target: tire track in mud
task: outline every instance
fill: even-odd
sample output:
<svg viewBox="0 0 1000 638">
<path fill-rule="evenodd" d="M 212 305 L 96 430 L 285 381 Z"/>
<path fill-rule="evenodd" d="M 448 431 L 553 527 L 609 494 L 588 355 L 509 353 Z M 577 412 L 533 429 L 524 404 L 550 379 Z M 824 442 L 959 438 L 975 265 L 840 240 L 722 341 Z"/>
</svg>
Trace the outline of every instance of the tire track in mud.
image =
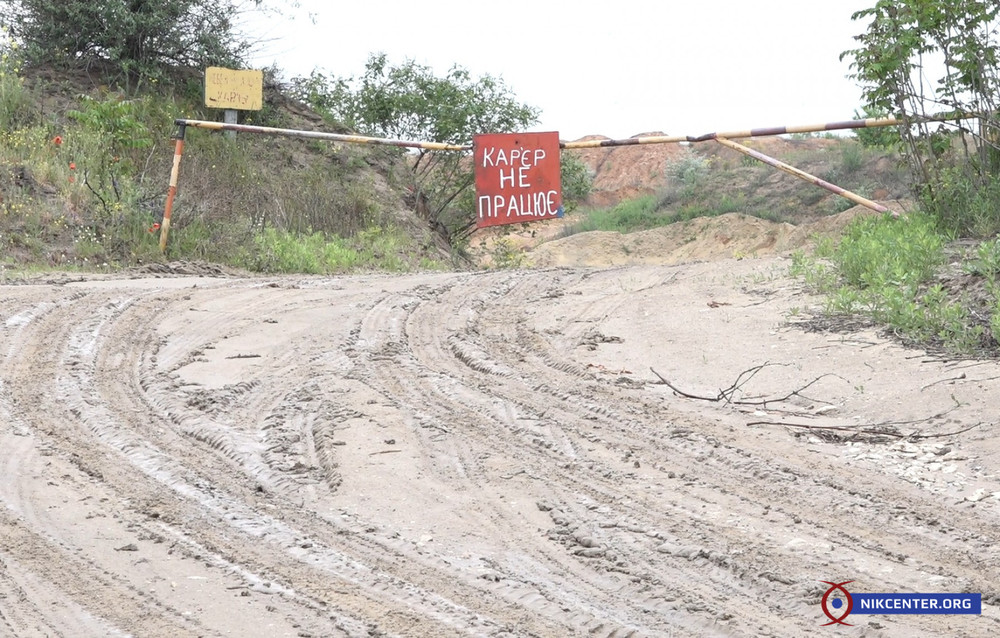
<svg viewBox="0 0 1000 638">
<path fill-rule="evenodd" d="M 173 529 L 175 536 L 184 537 L 193 534 L 196 540 L 191 551 L 196 555 L 215 555 L 217 561 L 237 572 L 243 567 L 241 561 L 263 570 L 278 557 L 272 552 L 265 554 L 259 565 L 250 559 L 254 549 L 235 545 L 225 538 L 235 526 L 251 536 L 242 542 L 254 545 L 267 532 L 290 539 L 299 535 L 268 516 L 245 510 L 237 514 L 239 502 L 216 490 L 213 484 L 227 472 L 210 453 L 195 459 L 189 467 L 178 466 L 177 461 L 190 455 L 190 445 L 175 441 L 162 450 L 136 434 L 145 428 L 132 417 L 112 414 L 108 403 L 94 399 L 93 379 L 100 376 L 91 357 L 101 350 L 97 342 L 86 338 L 99 336 L 101 323 L 111 320 L 110 316 L 101 316 L 101 308 L 75 311 L 81 316 L 91 317 L 78 325 L 78 330 L 61 338 L 40 326 L 39 333 L 47 335 L 47 341 L 66 345 L 65 366 L 51 365 L 52 369 L 69 369 L 72 373 L 54 380 L 52 395 L 67 400 L 69 411 L 89 429 L 94 438 L 67 435 L 79 426 L 67 420 L 60 425 L 48 423 L 43 426 L 52 435 L 58 430 L 65 441 L 63 449 L 72 451 L 83 467 L 110 483 L 114 481 L 110 472 L 94 469 L 102 462 L 90 459 L 109 456 L 105 448 L 109 447 L 126 456 L 140 473 L 130 472 L 119 463 L 112 463 L 123 476 L 115 487 L 122 493 L 146 503 L 155 504 L 157 518 L 178 522 L 205 517 L 206 512 L 214 512 L 220 520 L 216 525 L 195 529 Z M 338 619 L 338 624 L 355 625 L 353 634 L 367 633 L 368 624 Z M 161 499 L 163 486 L 179 494 L 183 500 Z M 419 627 L 422 620 L 412 617 L 404 620 L 407 627 Z M 63 326 L 74 325 L 70 318 L 57 318 L 53 323 Z M 192 468 L 204 464 L 208 472 L 199 477 Z M 122 391 L 120 379 L 113 382 L 111 392 Z M 134 620 L 150 614 L 149 609 L 135 613 Z M 326 557 L 329 562 L 345 562 L 334 554 Z M 111 315 L 121 307 L 111 303 Z M 326 604 L 313 601 L 308 606 L 319 607 Z M 355 564 L 350 569 L 367 570 Z M 280 574 L 282 570 L 275 566 L 273 573 Z M 118 403 L 123 397 L 117 396 L 113 403 Z M 168 635 L 166 631 L 153 634 Z M 15 401 L 23 406 L 26 401 Z M 194 504 L 183 502 L 194 499 Z"/>
<path fill-rule="evenodd" d="M 434 322 L 412 317 L 404 324 L 401 317 L 389 322 L 384 321 L 384 313 L 378 314 L 390 335 L 385 342 L 401 344 L 407 331 L 421 333 L 408 335 L 410 343 L 421 343 L 427 358 L 418 365 L 414 353 L 401 354 L 399 346 L 394 349 L 394 370 L 408 372 L 407 377 L 396 373 L 380 375 L 386 393 L 405 397 L 404 404 L 418 406 L 436 418 L 448 419 L 451 437 L 465 436 L 466 450 L 459 449 L 456 454 L 464 471 L 454 478 L 471 482 L 476 489 L 485 489 L 490 472 L 475 462 L 485 448 L 507 447 L 502 452 L 523 463 L 526 455 L 521 450 L 539 447 L 542 457 L 527 474 L 553 474 L 553 468 L 575 461 L 580 443 L 562 433 L 556 419 L 548 418 L 549 438 L 556 439 L 557 445 L 541 439 L 499 415 L 497 408 L 498 385 L 491 385 L 486 392 L 480 382 L 473 384 L 463 378 L 463 367 L 448 363 L 451 358 L 478 372 L 510 378 L 508 362 L 498 363 L 477 358 L 469 352 L 484 352 L 487 344 L 459 347 L 453 332 L 440 330 L 441 308 L 432 307 L 428 312 L 438 318 Z M 628 635 L 635 629 L 628 627 L 628 612 L 611 621 L 606 609 L 597 610 L 591 601 L 600 600 L 605 609 L 613 589 L 621 586 L 620 582 L 609 583 L 607 577 L 563 557 L 563 550 L 544 545 L 534 547 L 540 565 L 557 565 L 550 573 L 564 572 L 567 576 L 535 596 L 535 602 L 556 600 L 556 615 L 573 631 L 583 630 L 601 635 Z M 510 282 L 504 282 L 502 290 L 476 295 L 474 290 L 463 290 L 455 296 L 472 299 L 470 313 L 464 308 L 448 309 L 466 323 L 475 315 L 476 307 L 484 305 L 483 295 L 499 298 L 510 292 Z M 378 322 L 372 322 L 363 333 L 369 342 L 377 342 Z M 498 534 L 499 538 L 523 536 L 527 530 L 511 527 Z M 552 614 L 554 610 L 536 603 L 531 611 L 540 614 Z M 566 485 L 582 478 L 577 467 L 576 474 L 566 472 Z M 503 527 L 503 514 L 498 511 L 491 517 L 494 523 Z M 505 399 L 508 407 L 524 408 L 525 402 Z M 552 406 L 538 405 L 533 421 Z M 599 495 L 602 502 L 614 501 L 615 496 L 606 492 Z M 511 543 L 511 548 L 524 552 L 526 543 Z M 581 419 L 581 414 L 564 414 L 569 421 Z M 492 436 L 491 432 L 513 433 L 515 437 Z M 449 335 L 445 341 L 436 343 L 433 335 Z M 576 370 L 575 366 L 555 365 L 559 370 Z M 536 368 L 524 378 L 536 378 L 540 369 Z M 499 313 L 502 321 L 510 321 L 512 317 Z M 638 616 L 652 610 L 632 610 Z M 370 367 L 377 374 L 386 367 Z M 520 391 L 534 392 L 530 385 Z M 477 434 L 487 441 L 474 441 Z M 476 329 L 467 326 L 467 332 L 474 333 Z M 469 424 L 460 431 L 457 424 Z M 454 357 L 443 356 L 450 350 Z M 437 397 L 437 403 L 427 403 Z M 590 556 L 602 555 L 591 551 Z"/>
<path fill-rule="evenodd" d="M 616 529 L 622 528 L 656 538 L 655 552 L 648 542 L 625 561 L 617 562 L 634 565 L 626 573 L 690 573 L 690 582 L 696 582 L 709 566 L 717 571 L 717 578 L 701 591 L 691 586 L 685 587 L 686 592 L 667 592 L 663 599 L 687 598 L 683 605 L 671 605 L 672 610 L 680 607 L 687 612 L 708 612 L 708 617 L 700 628 L 682 625 L 687 631 L 712 627 L 712 617 L 726 622 L 734 617 L 731 601 L 721 608 L 697 602 L 715 599 L 740 598 L 746 600 L 741 621 L 751 622 L 761 615 L 753 602 L 769 597 L 778 599 L 780 607 L 774 611 L 800 615 L 810 606 L 815 607 L 823 590 L 808 580 L 804 581 L 791 566 L 783 566 L 791 557 L 775 551 L 773 545 L 757 541 L 760 531 L 750 527 L 743 536 L 720 542 L 707 540 L 719 536 L 719 522 L 708 520 L 680 502 L 692 496 L 717 509 L 763 507 L 764 513 L 801 510 L 804 502 L 837 503 L 843 511 L 850 508 L 845 502 L 877 510 L 900 509 L 900 504 L 926 495 L 898 492 L 876 495 L 867 494 L 858 502 L 863 486 L 848 482 L 814 481 L 801 490 L 790 490 L 786 485 L 762 495 L 756 491 L 742 489 L 747 478 L 764 479 L 771 477 L 777 482 L 793 483 L 813 469 L 807 466 L 794 468 L 767 457 L 766 450 L 758 450 L 759 456 L 711 437 L 700 436 L 682 428 L 673 428 L 677 435 L 671 439 L 693 444 L 666 446 L 658 444 L 663 429 L 651 428 L 640 420 L 628 421 L 607 406 L 628 405 L 635 397 L 622 396 L 612 385 L 610 395 L 596 402 L 588 401 L 587 395 L 609 389 L 590 385 L 584 393 L 571 389 L 589 376 L 572 362 L 560 361 L 553 353 L 525 347 L 512 355 L 508 354 L 512 344 L 538 344 L 537 331 L 529 339 L 517 338 L 509 329 L 510 325 L 522 326 L 520 311 L 504 312 L 492 303 L 488 320 L 473 322 L 466 319 L 466 327 L 452 326 L 465 337 L 473 337 L 481 342 L 472 345 L 453 334 L 447 340 L 456 359 L 475 372 L 509 378 L 513 376 L 558 378 L 561 372 L 567 391 L 553 390 L 551 385 L 563 385 L 557 382 L 528 389 L 530 393 L 506 391 L 503 380 L 491 384 L 492 399 L 502 396 L 513 405 L 530 405 L 532 396 L 547 394 L 552 401 L 534 404 L 535 413 L 553 417 L 553 411 L 563 408 L 555 420 L 579 439 L 588 437 L 565 425 L 580 420 L 603 422 L 603 432 L 627 434 L 608 447 L 613 450 L 642 450 L 642 457 L 662 455 L 666 460 L 694 456 L 696 464 L 680 464 L 685 488 L 675 499 L 661 492 L 662 500 L 673 500 L 672 509 L 656 508 L 655 499 L 632 503 L 630 507 L 623 506 L 634 498 L 601 478 L 611 471 L 601 467 L 584 481 L 578 466 L 562 477 L 567 492 L 589 492 L 598 506 L 615 511 L 613 518 L 630 521 L 624 525 L 611 521 L 597 522 L 596 527 Z M 815 539 L 826 539 L 859 549 L 859 559 L 866 551 L 893 562 L 901 562 L 900 553 L 886 548 L 881 541 L 892 516 L 877 515 L 861 527 L 867 533 L 860 537 L 841 530 L 854 528 L 854 522 L 833 526 L 820 522 L 829 512 L 824 508 L 814 512 L 815 516 L 788 516 L 785 525 L 795 525 L 795 535 Z M 951 579 L 961 589 L 985 590 L 990 595 L 990 584 L 982 579 L 977 567 L 981 560 L 959 552 L 945 557 L 948 563 L 965 567 Z M 980 551 L 990 551 L 994 530 L 972 516 L 959 518 L 966 529 L 961 532 L 964 536 L 983 539 L 978 543 Z M 593 537 L 569 530 L 558 530 L 570 538 L 569 546 L 576 543 L 584 547 L 582 554 L 601 555 L 607 552 Z M 655 532 L 658 523 L 645 513 L 656 511 L 664 520 L 682 515 L 685 524 L 670 526 L 670 533 Z M 462 400 L 456 392 L 442 392 L 443 383 L 428 389 L 446 395 L 439 408 L 445 413 L 454 411 L 454 402 Z M 893 529 L 898 535 L 911 542 L 927 543 L 926 531 L 915 534 L 912 529 Z M 543 458 L 538 465 L 548 467 L 546 478 L 550 483 L 564 459 Z M 439 345 L 426 356 L 429 366 L 440 368 L 445 359 L 440 356 L 443 347 Z M 544 366 L 522 366 L 522 374 L 509 372 L 516 362 L 529 360 L 533 354 Z M 929 554 L 925 551 L 917 561 L 917 569 L 941 560 L 941 554 Z M 486 397 L 466 398 L 472 414 L 481 413 Z M 475 312 L 476 298 L 472 290 L 464 290 L 456 296 L 473 299 L 471 311 Z M 793 547 L 809 546 L 812 542 L 792 538 Z M 529 295 L 515 297 L 511 306 L 521 306 Z M 468 316 L 466 309 L 460 306 L 452 311 L 456 316 Z M 669 419 L 671 415 L 654 410 L 651 416 Z M 504 424 L 495 419 L 484 430 L 495 425 L 500 432 Z M 488 360 L 482 354 L 492 349 L 497 358 Z M 427 325 L 426 321 L 412 319 L 408 325 Z M 514 445 L 511 454 L 531 447 Z M 640 399 L 644 411 L 650 407 L 647 399 Z M 828 540 L 818 540 L 816 544 L 833 547 Z M 659 553 L 676 559 L 655 560 Z M 505 285 L 497 296 L 502 298 L 509 288 Z M 567 525 L 561 513 L 554 521 Z M 938 502 L 924 507 L 932 510 L 941 506 Z M 797 630 L 806 631 L 809 626 L 798 623 Z M 937 539 L 944 546 L 947 539 L 943 534 Z M 729 543 L 737 544 L 741 548 L 735 553 Z M 483 338 L 485 334 L 495 338 L 490 342 Z M 787 590 L 775 596 L 775 589 Z M 625 429 L 614 425 L 626 423 Z M 914 546 L 905 545 L 911 553 Z M 559 583 L 564 589 L 569 583 Z"/>
<path fill-rule="evenodd" d="M 133 331 L 135 326 L 147 326 L 161 308 L 147 308 L 124 319 L 121 315 L 140 304 L 108 302 L 98 309 L 76 313 L 90 316 L 70 334 L 54 341 L 66 343 L 63 358 L 54 368 L 72 371 L 54 379 L 55 394 L 65 401 L 71 414 L 87 429 L 94 440 L 67 440 L 64 449 L 74 448 L 80 457 L 87 458 L 86 447 L 111 448 L 130 460 L 130 465 L 155 483 L 145 491 L 135 472 L 117 471 L 130 476 L 118 480 L 118 488 L 145 503 L 160 521 L 170 522 L 215 517 L 216 524 L 182 532 L 197 544 L 190 552 L 213 555 L 234 573 L 244 566 L 275 576 L 307 592 L 312 581 L 321 581 L 324 575 L 290 573 L 276 555 L 254 556 L 254 549 L 222 540 L 218 525 L 228 532 L 234 527 L 249 537 L 248 544 L 269 536 L 294 558 L 304 562 L 321 560 L 324 564 L 314 568 L 359 589 L 345 597 L 369 599 L 371 624 L 405 635 L 444 635 L 457 628 L 463 632 L 486 632 L 490 622 L 410 582 L 424 580 L 416 571 L 409 574 L 396 563 L 405 563 L 415 558 L 382 543 L 347 544 L 371 564 L 357 563 L 331 548 L 344 545 L 343 536 L 353 532 L 270 502 L 265 505 L 280 511 L 282 523 L 272 514 L 246 508 L 226 490 L 238 495 L 250 491 L 230 474 L 244 472 L 256 479 L 263 478 L 251 455 L 240 452 L 239 437 L 217 426 L 210 435 L 205 420 L 183 412 L 184 406 L 171 398 L 169 385 L 159 393 L 149 374 L 137 369 L 136 352 L 148 351 L 151 339 Z M 127 361 L 124 393 L 120 376 L 101 373 L 99 360 L 113 362 L 108 367 L 118 370 Z M 191 504 L 153 494 L 158 484 L 169 488 Z M 151 427 L 132 414 L 161 413 L 162 422 Z M 204 445 L 205 454 L 193 456 L 188 438 Z M 395 606 L 395 626 L 381 617 Z M 116 351 L 121 344 L 132 344 L 133 353 Z M 105 471 L 100 478 L 109 484 L 115 480 Z M 69 318 L 54 319 L 60 325 L 71 325 Z M 271 420 L 284 418 L 279 412 L 270 411 Z M 428 584 L 446 590 L 444 580 Z M 315 606 L 326 605 L 315 591 Z M 284 525 L 290 519 L 302 526 L 295 528 Z M 281 477 L 266 483 L 280 487 Z M 355 634 L 366 626 L 356 622 Z M 297 391 L 290 400 L 305 398 Z M 330 548 L 322 546 L 323 540 L 331 540 Z M 66 432 L 75 427 L 67 422 Z M 94 394 L 107 400 L 94 400 Z"/>
<path fill-rule="evenodd" d="M 5 296 L 0 313 L 0 443 L 14 454 L 0 458 L 0 474 L 18 478 L 0 488 L 0 539 L 14 548 L 0 581 L 0 629 L 43 626 L 59 634 L 221 635 L 231 628 L 218 618 L 184 615 L 195 595 L 149 589 L 152 569 L 119 553 L 104 554 L 86 537 L 100 532 L 116 549 L 132 538 L 150 564 L 165 570 L 170 559 L 209 570 L 216 587 L 202 596 L 251 625 L 276 617 L 279 630 L 317 635 L 514 635 L 518 636 L 791 635 L 811 634 L 820 621 L 821 580 L 866 576 L 886 591 L 918 591 L 932 578 L 948 591 L 983 591 L 985 601 L 998 598 L 987 565 L 997 565 L 996 510 L 947 509 L 945 498 L 906 482 L 872 484 L 828 451 L 784 459 L 769 449 L 774 435 L 736 427 L 731 414 L 707 409 L 702 418 L 675 410 L 662 387 L 585 366 L 577 349 L 604 344 L 600 322 L 629 299 L 615 291 L 668 285 L 664 271 L 550 271 L 226 283 L 211 290 L 26 288 Z M 948 620 L 900 617 L 885 635 L 949 631 Z M 87 521 L 36 505 L 48 491 L 87 503 Z M 66 601 L 58 608 L 36 602 L 46 596 Z M 101 605 L 122 600 L 112 612 Z"/>
</svg>

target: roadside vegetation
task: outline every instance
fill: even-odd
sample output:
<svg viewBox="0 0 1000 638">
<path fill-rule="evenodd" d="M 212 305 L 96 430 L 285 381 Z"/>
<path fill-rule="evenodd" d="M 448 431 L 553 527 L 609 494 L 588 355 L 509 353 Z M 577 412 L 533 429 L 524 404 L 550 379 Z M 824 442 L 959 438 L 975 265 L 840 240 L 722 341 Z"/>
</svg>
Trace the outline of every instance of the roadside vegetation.
<svg viewBox="0 0 1000 638">
<path fill-rule="evenodd" d="M 867 101 L 856 118 L 896 117 L 906 124 L 891 128 L 859 129 L 853 137 L 830 138 L 832 162 L 816 171 L 803 164 L 812 158 L 793 155 L 780 158 L 863 196 L 913 201 L 903 217 L 861 216 L 849 226 L 841 240 L 823 240 L 812 254 L 796 253 L 792 271 L 826 296 L 825 326 L 855 328 L 859 319 L 888 329 L 905 342 L 956 355 L 1000 356 L 1000 211 L 1000 47 L 996 32 L 1000 9 L 996 3 L 967 0 L 947 6 L 915 0 L 881 0 L 852 17 L 867 24 L 866 31 L 856 37 L 857 48 L 844 52 Z M 609 209 L 587 211 L 563 235 L 593 230 L 628 232 L 650 229 L 695 217 L 737 212 L 772 220 L 796 223 L 810 219 L 802 214 L 807 205 L 826 214 L 840 213 L 854 204 L 806 184 L 780 198 L 756 199 L 755 184 L 774 171 L 749 158 L 731 159 L 700 145 L 664 168 L 665 185 L 659 193 L 625 201 Z M 898 158 L 897 176 L 873 182 L 870 167 L 880 158 Z"/>
<path fill-rule="evenodd" d="M 0 175 L 0 273 L 35 268 L 110 270 L 169 259 L 210 261 L 252 271 L 326 273 L 363 269 L 395 271 L 468 267 L 467 246 L 473 222 L 472 167 L 463 153 L 413 153 L 394 148 L 242 135 L 233 138 L 188 128 L 167 256 L 159 253 L 158 237 L 172 161 L 175 117 L 220 121 L 222 112 L 204 107 L 202 70 L 211 64 L 241 69 L 252 43 L 234 27 L 235 16 L 252 11 L 279 12 L 263 0 L 168 0 L 158 3 L 43 2 L 36 0 L 0 0 Z M 517 130 L 534 122 L 538 111 L 518 102 L 499 78 L 473 77 L 458 65 L 441 77 L 409 60 L 396 65 L 377 53 L 357 78 L 327 78 L 319 73 L 285 82 L 277 69 L 265 69 L 264 110 L 240 113 L 242 122 L 276 127 L 314 129 L 467 144 L 475 132 Z"/>
<path fill-rule="evenodd" d="M 688 146 L 680 156 L 666 163 L 662 172 L 662 184 L 657 192 L 623 201 L 612 207 L 586 210 L 577 215 L 573 224 L 564 230 L 563 236 L 597 230 L 627 233 L 665 226 L 699 217 L 712 217 L 730 213 L 739 213 L 772 221 L 796 224 L 843 211 L 855 205 L 848 200 L 776 170 L 757 160 L 710 142 Z M 909 196 L 913 184 L 895 148 L 865 146 L 856 137 L 800 134 L 789 138 L 744 141 L 747 145 L 760 147 L 777 158 L 867 198 L 897 199 Z"/>
<path fill-rule="evenodd" d="M 853 18 L 867 21 L 866 31 L 857 37 L 858 47 L 844 53 L 863 88 L 868 117 L 893 113 L 908 124 L 890 131 L 858 137 L 869 146 L 888 146 L 899 152 L 912 174 L 919 211 L 898 219 L 878 217 L 856 220 L 838 244 L 829 244 L 810 258 L 799 255 L 794 269 L 827 295 L 828 317 L 865 316 L 888 328 L 906 341 L 956 354 L 996 356 L 1000 351 L 1000 242 L 995 238 L 1000 231 L 1000 44 L 995 36 L 1000 7 L 996 3 L 964 0 L 948 7 L 914 0 L 880 1 L 870 9 L 856 13 Z M 939 54 L 943 60 L 939 68 L 929 61 Z"/>
</svg>

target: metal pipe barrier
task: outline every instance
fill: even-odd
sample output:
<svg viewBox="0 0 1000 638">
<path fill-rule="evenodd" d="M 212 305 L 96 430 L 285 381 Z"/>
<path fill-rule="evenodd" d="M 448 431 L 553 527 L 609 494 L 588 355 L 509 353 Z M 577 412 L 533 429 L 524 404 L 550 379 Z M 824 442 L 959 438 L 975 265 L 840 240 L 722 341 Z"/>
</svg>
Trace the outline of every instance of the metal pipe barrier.
<svg viewBox="0 0 1000 638">
<path fill-rule="evenodd" d="M 808 173 L 755 150 L 732 141 L 724 137 L 716 137 L 715 141 L 727 147 L 754 158 L 780 170 L 802 179 L 879 213 L 891 213 L 894 217 L 898 217 L 898 213 L 893 212 L 884 206 L 819 178 Z"/>
<path fill-rule="evenodd" d="M 791 134 L 892 126 L 904 126 L 922 122 L 955 120 L 973 118 L 974 114 L 950 112 L 918 118 L 874 118 L 805 125 L 751 129 L 739 131 L 709 133 L 698 136 L 640 136 L 624 139 L 603 139 L 560 142 L 560 149 L 579 149 L 667 143 L 695 143 L 715 141 L 781 170 L 881 213 L 891 212 L 887 208 L 754 150 L 731 141 L 737 139 Z M 173 204 L 176 195 L 181 156 L 183 152 L 186 127 L 218 131 L 229 131 L 360 144 L 384 145 L 425 150 L 465 152 L 472 150 L 474 146 L 329 133 L 186 119 L 175 119 L 178 129 L 174 160 L 163 221 L 160 230 L 160 250 L 165 253 Z"/>
</svg>

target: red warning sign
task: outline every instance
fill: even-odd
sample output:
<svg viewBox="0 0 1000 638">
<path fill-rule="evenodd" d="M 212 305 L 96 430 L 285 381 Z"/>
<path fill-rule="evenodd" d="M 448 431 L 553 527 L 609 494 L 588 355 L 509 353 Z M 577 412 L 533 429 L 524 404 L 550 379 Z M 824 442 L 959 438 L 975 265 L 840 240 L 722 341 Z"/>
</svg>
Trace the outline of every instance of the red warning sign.
<svg viewBox="0 0 1000 638">
<path fill-rule="evenodd" d="M 538 133 L 487 134 L 474 137 L 477 227 L 481 228 L 505 224 L 529 222 L 562 217 L 559 141 L 558 132 Z"/>
</svg>

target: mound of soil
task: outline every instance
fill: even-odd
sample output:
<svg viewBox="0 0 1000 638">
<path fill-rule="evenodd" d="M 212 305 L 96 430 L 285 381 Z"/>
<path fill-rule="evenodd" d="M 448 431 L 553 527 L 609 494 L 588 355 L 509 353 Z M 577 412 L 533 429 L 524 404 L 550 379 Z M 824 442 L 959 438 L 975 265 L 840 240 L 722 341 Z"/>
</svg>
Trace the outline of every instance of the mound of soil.
<svg viewBox="0 0 1000 638">
<path fill-rule="evenodd" d="M 837 235 L 857 216 L 875 214 L 867 208 L 857 206 L 842 213 L 799 225 L 773 222 L 737 213 L 695 219 L 637 233 L 597 232 L 582 233 L 540 244 L 529 255 L 534 266 L 570 266 L 603 267 L 627 265 L 663 265 L 731 258 L 755 257 L 785 253 L 809 246 L 816 236 Z M 900 202 L 883 202 L 894 210 L 903 211 Z"/>
<path fill-rule="evenodd" d="M 624 146 L 571 150 L 593 173 L 593 191 L 587 202 L 590 207 L 610 207 L 623 200 L 653 193 L 657 187 L 663 183 L 667 166 L 682 157 L 688 149 L 678 144 L 654 144 L 648 145 Z M 648 132 L 633 137 L 665 136 L 664 132 Z M 587 136 L 578 141 L 611 139 L 603 136 Z"/>
</svg>

